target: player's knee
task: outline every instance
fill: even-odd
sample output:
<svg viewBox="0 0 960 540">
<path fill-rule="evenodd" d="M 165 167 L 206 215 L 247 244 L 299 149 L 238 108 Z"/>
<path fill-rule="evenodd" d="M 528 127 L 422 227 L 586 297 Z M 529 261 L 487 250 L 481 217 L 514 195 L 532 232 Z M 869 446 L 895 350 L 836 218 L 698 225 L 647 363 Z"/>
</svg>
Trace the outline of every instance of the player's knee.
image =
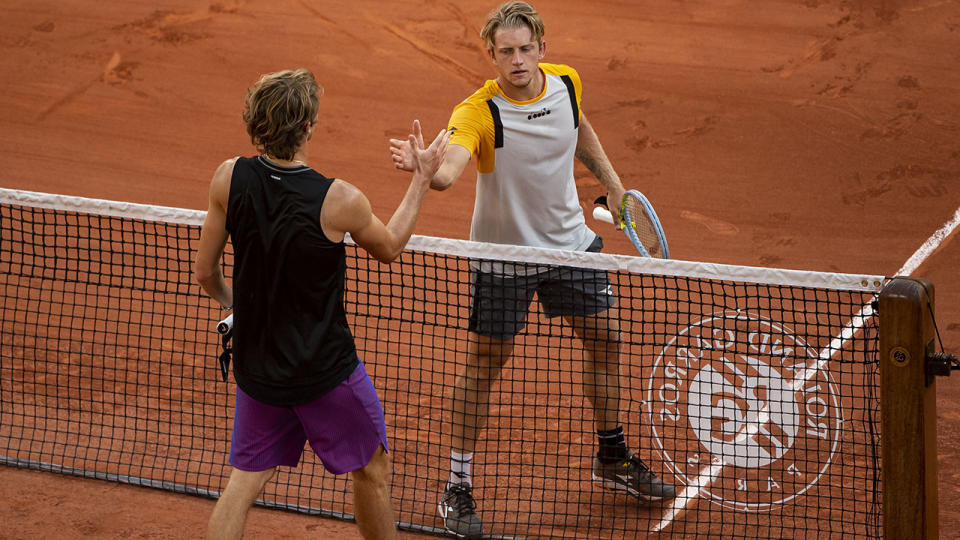
<svg viewBox="0 0 960 540">
<path fill-rule="evenodd" d="M 508 361 L 513 352 L 513 341 L 501 341 L 487 340 L 477 344 L 473 362 L 478 369 L 499 369 Z"/>
<path fill-rule="evenodd" d="M 492 385 L 494 381 L 498 378 L 502 368 L 502 364 L 492 366 L 490 365 L 468 365 L 461 373 L 456 382 L 463 389 L 469 391 L 488 391 Z"/>
<path fill-rule="evenodd" d="M 598 335 L 599 340 L 613 346 L 619 347 L 622 342 L 621 337 L 621 332 L 617 328 L 612 328 L 602 332 Z"/>
<path fill-rule="evenodd" d="M 252 503 L 263 489 L 276 472 L 277 468 L 276 467 L 263 471 L 245 471 L 238 469 L 233 470 L 227 485 L 222 495 L 228 498 L 246 501 Z"/>
<path fill-rule="evenodd" d="M 389 455 L 385 452 L 381 446 L 365 466 L 352 472 L 352 475 L 355 481 L 367 484 L 371 486 L 388 486 L 391 472 L 391 464 Z"/>
</svg>

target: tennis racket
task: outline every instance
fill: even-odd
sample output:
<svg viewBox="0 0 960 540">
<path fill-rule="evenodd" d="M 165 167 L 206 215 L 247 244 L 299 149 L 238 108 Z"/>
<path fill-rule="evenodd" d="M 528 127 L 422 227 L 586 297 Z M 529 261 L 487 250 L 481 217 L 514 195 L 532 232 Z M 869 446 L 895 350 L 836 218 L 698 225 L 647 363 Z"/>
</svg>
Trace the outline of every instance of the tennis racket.
<svg viewBox="0 0 960 540">
<path fill-rule="evenodd" d="M 228 377 L 232 351 L 232 346 L 229 344 L 233 334 L 233 315 L 232 313 L 218 323 L 216 328 L 217 333 L 221 335 L 222 347 L 222 351 L 218 358 L 223 381 L 227 381 Z"/>
<path fill-rule="evenodd" d="M 232 332 L 233 326 L 233 315 L 232 313 L 223 320 L 218 323 L 217 328 L 217 332 L 222 335 Z"/>
<path fill-rule="evenodd" d="M 607 203 L 606 195 L 599 197 L 594 203 L 603 206 L 596 206 L 593 211 L 593 217 L 599 221 L 617 225 L 625 234 L 641 255 L 645 257 L 664 258 L 669 258 L 669 248 L 659 218 L 647 198 L 640 192 L 636 190 L 628 190 L 624 195 L 621 205 L 620 214 L 616 223 L 612 214 L 606 207 Z"/>
</svg>

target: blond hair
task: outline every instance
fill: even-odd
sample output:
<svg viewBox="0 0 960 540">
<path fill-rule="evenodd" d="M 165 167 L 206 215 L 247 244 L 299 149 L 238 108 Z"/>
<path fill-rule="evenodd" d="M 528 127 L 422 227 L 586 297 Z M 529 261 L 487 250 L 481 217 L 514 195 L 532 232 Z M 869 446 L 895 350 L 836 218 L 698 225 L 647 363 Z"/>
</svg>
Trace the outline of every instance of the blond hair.
<svg viewBox="0 0 960 540">
<path fill-rule="evenodd" d="M 248 90 L 245 100 L 245 108 L 242 117 L 252 141 L 259 151 L 280 159 L 291 160 L 299 147 L 303 144 L 307 136 L 307 126 L 317 121 L 319 97 L 323 90 L 310 71 L 301 68 L 293 70 L 286 70 L 264 75 Z"/>
<path fill-rule="evenodd" d="M 489 15 L 481 31 L 481 38 L 489 49 L 493 50 L 495 33 L 501 28 L 511 29 L 526 28 L 530 29 L 533 41 L 540 43 L 544 34 L 544 24 L 540 16 L 534 7 L 526 2 L 518 1 L 510 1 L 502 4 Z"/>
</svg>

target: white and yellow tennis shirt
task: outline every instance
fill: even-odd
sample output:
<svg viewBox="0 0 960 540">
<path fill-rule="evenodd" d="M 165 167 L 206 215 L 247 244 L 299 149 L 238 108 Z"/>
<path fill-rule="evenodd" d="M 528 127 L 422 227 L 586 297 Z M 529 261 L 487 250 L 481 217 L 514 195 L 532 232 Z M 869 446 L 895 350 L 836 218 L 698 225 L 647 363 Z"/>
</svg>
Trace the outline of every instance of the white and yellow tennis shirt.
<svg viewBox="0 0 960 540">
<path fill-rule="evenodd" d="M 576 188 L 573 162 L 577 143 L 580 118 L 581 81 L 576 71 L 568 66 L 542 63 L 538 65 L 546 77 L 542 94 L 529 101 L 515 101 L 504 95 L 496 81 L 491 80 L 455 108 L 448 127 L 453 131 L 450 142 L 464 147 L 476 157 L 478 173 L 475 205 L 471 229 L 471 239 L 476 241 L 575 250 L 585 250 L 596 236 L 586 225 Z"/>
</svg>

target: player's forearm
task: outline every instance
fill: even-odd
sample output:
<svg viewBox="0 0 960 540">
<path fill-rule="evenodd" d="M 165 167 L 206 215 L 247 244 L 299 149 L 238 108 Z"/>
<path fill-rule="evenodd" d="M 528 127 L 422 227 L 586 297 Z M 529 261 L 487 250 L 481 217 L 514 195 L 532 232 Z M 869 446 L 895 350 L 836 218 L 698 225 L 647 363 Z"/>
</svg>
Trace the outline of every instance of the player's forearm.
<svg viewBox="0 0 960 540">
<path fill-rule="evenodd" d="M 448 148 L 443 163 L 431 179 L 430 188 L 435 190 L 442 191 L 453 185 L 462 173 L 470 159 L 471 153 L 465 147 L 455 144 L 451 144 Z"/>
<path fill-rule="evenodd" d="M 602 186 L 609 192 L 623 191 L 623 186 L 617 174 L 601 148 L 598 148 L 591 151 L 577 151 L 577 157 L 584 165 L 597 179 Z"/>
<path fill-rule="evenodd" d="M 575 155 L 609 192 L 616 193 L 622 192 L 624 188 L 610 161 L 606 155 L 594 130 L 584 114 L 581 119 Z"/>
<path fill-rule="evenodd" d="M 430 188 L 436 190 L 441 191 L 445 190 L 454 184 L 459 175 L 459 171 L 454 171 L 455 167 L 448 163 L 444 163 L 431 180 L 430 184 Z"/>
<path fill-rule="evenodd" d="M 384 248 L 374 255 L 381 262 L 388 263 L 396 259 L 404 249 L 412 234 L 426 195 L 431 185 L 427 178 L 417 171 L 414 176 L 403 199 L 386 226 L 388 234 L 388 242 Z"/>
<path fill-rule="evenodd" d="M 218 267 L 214 269 L 208 268 L 203 269 L 198 265 L 195 274 L 197 281 L 205 292 L 224 307 L 230 309 L 233 305 L 233 295 L 232 290 L 227 284 L 225 280 L 221 269 Z"/>
<path fill-rule="evenodd" d="M 225 225 L 224 213 L 220 205 L 212 202 L 201 230 L 199 245 L 194 267 L 195 278 L 205 292 L 225 307 L 232 307 L 233 303 L 232 289 L 227 284 L 224 278 L 221 261 L 227 240 L 227 233 Z"/>
</svg>

